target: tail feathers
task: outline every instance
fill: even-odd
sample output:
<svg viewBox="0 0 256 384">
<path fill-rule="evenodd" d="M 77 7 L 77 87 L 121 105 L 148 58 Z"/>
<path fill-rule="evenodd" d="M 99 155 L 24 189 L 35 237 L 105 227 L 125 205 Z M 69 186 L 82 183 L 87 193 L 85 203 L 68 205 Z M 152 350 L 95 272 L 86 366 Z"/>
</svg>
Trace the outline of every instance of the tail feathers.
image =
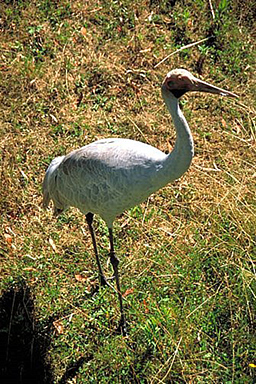
<svg viewBox="0 0 256 384">
<path fill-rule="evenodd" d="M 43 200 L 42 204 L 44 209 L 46 209 L 48 207 L 50 200 L 50 196 L 48 191 L 46 190 L 44 190 L 43 193 Z"/>
<path fill-rule="evenodd" d="M 60 164 L 64 157 L 65 156 L 61 156 L 54 159 L 50 164 L 46 172 L 43 183 L 43 208 L 47 208 L 51 199 L 54 194 L 56 185 L 56 170 L 59 165 Z"/>
<path fill-rule="evenodd" d="M 47 208 L 51 199 L 50 197 L 49 188 L 49 167 L 46 172 L 43 183 L 43 203 L 42 201 L 43 208 Z"/>
</svg>

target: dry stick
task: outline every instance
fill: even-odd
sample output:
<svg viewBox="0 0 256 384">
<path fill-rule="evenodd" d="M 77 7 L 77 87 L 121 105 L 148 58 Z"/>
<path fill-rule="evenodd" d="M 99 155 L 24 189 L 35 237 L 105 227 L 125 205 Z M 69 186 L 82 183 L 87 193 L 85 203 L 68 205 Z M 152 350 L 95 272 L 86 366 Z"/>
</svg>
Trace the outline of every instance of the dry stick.
<svg viewBox="0 0 256 384">
<path fill-rule="evenodd" d="M 163 59 L 157 64 L 153 67 L 155 68 L 157 67 L 164 62 L 170 57 L 174 55 L 179 52 L 188 48 L 190 48 L 203 42 L 209 40 L 212 36 L 205 38 L 196 42 L 191 43 L 180 48 L 174 52 L 171 53 Z"/>
<path fill-rule="evenodd" d="M 215 15 L 211 0 L 209 0 L 209 4 L 213 19 L 214 21 L 215 19 Z"/>
<path fill-rule="evenodd" d="M 164 383 L 166 381 L 164 381 L 169 374 L 172 369 L 173 364 L 177 354 L 178 354 L 179 347 L 182 340 L 182 337 L 181 337 L 175 350 L 173 355 L 171 355 L 168 359 L 153 378 L 153 379 L 150 383 L 154 383 L 154 381 L 153 380 L 159 380 L 156 382 L 160 383 Z M 165 367 L 166 366 L 168 366 L 169 362 L 171 359 L 172 357 L 172 360 L 167 372 L 163 378 L 161 379 L 157 378 Z"/>
<path fill-rule="evenodd" d="M 168 376 L 172 369 L 172 367 L 174 363 L 176 357 L 178 353 L 179 347 L 181 343 L 182 339 L 182 335 L 179 341 L 175 351 L 174 352 L 172 360 L 169 368 L 167 372 L 163 378 L 164 379 L 162 379 L 164 383 L 165 380 Z"/>
</svg>

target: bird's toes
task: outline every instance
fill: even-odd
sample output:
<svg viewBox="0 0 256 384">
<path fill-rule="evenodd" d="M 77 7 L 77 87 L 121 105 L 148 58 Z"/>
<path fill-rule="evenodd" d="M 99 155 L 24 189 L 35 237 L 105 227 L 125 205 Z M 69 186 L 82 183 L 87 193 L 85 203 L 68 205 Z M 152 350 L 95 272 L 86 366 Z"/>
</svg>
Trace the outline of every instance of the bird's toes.
<svg viewBox="0 0 256 384">
<path fill-rule="evenodd" d="M 108 280 L 104 275 L 100 275 L 99 279 L 100 285 L 101 286 L 109 286 L 108 281 L 106 280 Z"/>
<path fill-rule="evenodd" d="M 127 337 L 128 336 L 126 320 L 122 317 L 121 318 L 117 327 L 118 328 L 116 328 L 114 333 L 117 335 L 121 335 L 125 337 Z"/>
</svg>

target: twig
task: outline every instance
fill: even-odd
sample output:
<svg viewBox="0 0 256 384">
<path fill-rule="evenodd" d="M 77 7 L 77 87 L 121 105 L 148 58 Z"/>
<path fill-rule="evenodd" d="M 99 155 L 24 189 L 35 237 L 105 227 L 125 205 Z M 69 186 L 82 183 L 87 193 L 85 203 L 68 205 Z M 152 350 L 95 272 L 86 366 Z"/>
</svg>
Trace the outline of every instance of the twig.
<svg viewBox="0 0 256 384">
<path fill-rule="evenodd" d="M 171 362 L 170 366 L 167 372 L 163 378 L 162 380 L 165 381 L 165 380 L 168 376 L 172 369 L 173 364 L 178 353 L 179 347 L 181 343 L 182 339 L 182 336 L 179 341 L 175 351 L 174 350 L 173 358 Z"/>
<path fill-rule="evenodd" d="M 222 283 L 221 283 L 216 292 L 205 300 L 199 305 L 191 312 L 185 317 L 188 318 L 200 308 L 207 302 L 211 299 L 217 295 L 222 285 Z"/>
<path fill-rule="evenodd" d="M 157 67 L 164 62 L 170 57 L 178 53 L 183 50 L 188 49 L 186 48 L 190 48 L 203 42 L 209 40 L 212 36 L 205 38 L 200 40 L 196 42 L 191 43 L 182 47 L 175 51 L 171 53 L 167 56 L 154 66 L 155 69 Z"/>
<path fill-rule="evenodd" d="M 214 21 L 215 19 L 215 14 L 212 4 L 211 0 L 209 0 L 209 4 L 213 19 Z"/>
<path fill-rule="evenodd" d="M 147 138 L 135 122 L 128 116 L 128 118 L 130 121 L 139 132 L 143 137 L 148 144 L 148 140 Z"/>
<path fill-rule="evenodd" d="M 155 381 L 156 379 L 158 383 L 165 383 L 164 379 L 165 380 L 169 374 L 171 370 L 175 359 L 177 354 L 178 354 L 179 347 L 182 340 L 182 336 L 179 341 L 177 347 L 176 345 L 176 349 L 173 354 L 173 356 L 172 354 L 160 369 L 159 369 L 157 373 L 150 382 L 151 383 L 157 382 Z M 171 359 L 173 359 L 172 360 L 167 372 L 163 378 L 161 379 L 158 378 L 159 375 L 166 366 L 168 366 Z"/>
<path fill-rule="evenodd" d="M 200 166 L 196 164 L 194 166 L 198 169 L 205 172 L 209 172 L 211 171 L 215 172 L 219 172 L 222 170 L 218 168 L 214 162 L 214 168 L 208 168 Z"/>
</svg>

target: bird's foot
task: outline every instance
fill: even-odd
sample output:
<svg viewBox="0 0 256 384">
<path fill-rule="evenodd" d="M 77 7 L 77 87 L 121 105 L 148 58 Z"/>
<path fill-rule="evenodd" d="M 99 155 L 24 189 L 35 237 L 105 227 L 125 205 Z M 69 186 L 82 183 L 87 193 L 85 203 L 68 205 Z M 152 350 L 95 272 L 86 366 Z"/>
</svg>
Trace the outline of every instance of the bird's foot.
<svg viewBox="0 0 256 384">
<path fill-rule="evenodd" d="M 105 275 L 99 275 L 99 284 L 101 287 L 105 287 L 107 286 L 111 288 L 116 294 L 117 292 L 117 291 L 115 287 L 111 284 L 110 285 L 109 280 L 113 280 L 114 277 L 106 278 Z"/>
<path fill-rule="evenodd" d="M 106 279 L 105 275 L 100 274 L 99 276 L 99 280 L 100 286 L 105 286 L 109 285 L 107 281 L 107 277 Z"/>
<path fill-rule="evenodd" d="M 102 286 L 111 286 L 108 281 L 114 280 L 115 276 L 114 275 L 110 277 L 106 277 L 105 275 L 99 275 L 99 279 L 101 287 Z"/>
<path fill-rule="evenodd" d="M 108 277 L 107 277 L 104 275 L 99 275 L 99 278 L 100 286 L 108 286 L 113 287 L 109 284 L 109 280 L 110 281 L 114 279 L 114 276 Z"/>
<path fill-rule="evenodd" d="M 116 334 L 120 334 L 125 337 L 127 337 L 128 336 L 127 327 L 126 321 L 124 316 L 121 316 L 118 327 L 116 328 L 115 332 Z"/>
</svg>

